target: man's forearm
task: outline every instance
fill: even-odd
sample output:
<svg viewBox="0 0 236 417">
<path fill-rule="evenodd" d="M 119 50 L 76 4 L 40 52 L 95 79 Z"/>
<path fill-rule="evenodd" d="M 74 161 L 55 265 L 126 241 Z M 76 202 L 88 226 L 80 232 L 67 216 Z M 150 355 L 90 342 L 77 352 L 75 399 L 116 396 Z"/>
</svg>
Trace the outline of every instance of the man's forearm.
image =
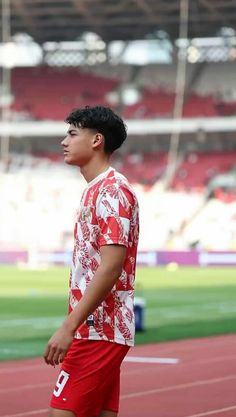
<svg viewBox="0 0 236 417">
<path fill-rule="evenodd" d="M 107 296 L 110 292 L 116 281 L 121 275 L 126 253 L 126 247 L 118 245 L 101 246 L 101 263 L 86 290 L 83 296 L 77 305 L 57 331 L 53 335 L 50 339 L 46 347 L 44 354 L 44 359 L 46 363 L 53 366 L 63 361 L 65 355 L 73 341 L 75 332 L 87 318 L 91 314 L 92 314 Z"/>
</svg>

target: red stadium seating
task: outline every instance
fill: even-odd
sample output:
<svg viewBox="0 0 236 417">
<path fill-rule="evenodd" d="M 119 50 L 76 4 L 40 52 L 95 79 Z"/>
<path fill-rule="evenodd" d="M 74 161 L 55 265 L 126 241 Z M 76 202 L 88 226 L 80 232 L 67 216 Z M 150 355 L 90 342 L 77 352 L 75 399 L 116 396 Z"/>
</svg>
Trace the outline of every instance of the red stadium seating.
<svg viewBox="0 0 236 417">
<path fill-rule="evenodd" d="M 85 73 L 77 69 L 58 69 L 47 67 L 39 67 L 35 68 L 17 68 L 12 71 L 12 91 L 15 99 L 11 109 L 17 112 L 29 115 L 32 119 L 41 120 L 63 120 L 67 114 L 72 108 L 87 105 L 109 105 L 107 98 L 108 94 L 115 90 L 119 87 L 120 83 L 119 79 L 114 79 L 90 73 Z M 172 117 L 173 114 L 175 94 L 167 91 L 162 88 L 154 87 L 151 91 L 150 88 L 143 88 L 142 97 L 136 104 L 123 107 L 123 117 L 127 119 L 136 118 L 143 118 Z M 217 116 L 232 115 L 236 113 L 236 102 L 234 101 L 225 103 L 212 95 L 200 95 L 192 92 L 186 99 L 183 110 L 183 117 L 212 117 Z"/>
<path fill-rule="evenodd" d="M 28 112 L 33 119 L 46 120 L 63 120 L 67 114 L 72 108 L 86 105 L 107 104 L 105 97 L 108 92 L 116 88 L 118 83 L 117 81 L 102 77 L 83 73 L 77 70 L 57 70 L 46 67 L 40 67 L 33 69 L 14 69 L 12 77 L 12 88 L 15 99 L 12 109 L 19 112 Z"/>
<path fill-rule="evenodd" d="M 199 190 L 203 189 L 208 184 L 209 180 L 218 174 L 224 173 L 228 171 L 232 168 L 235 163 L 236 159 L 236 152 L 211 152 L 209 153 L 196 153 L 188 155 L 186 159 L 182 163 L 177 170 L 175 177 L 172 183 L 172 187 L 175 189 L 187 189 L 198 188 Z"/>
<path fill-rule="evenodd" d="M 167 153 L 163 153 L 153 152 L 155 153 L 131 154 L 124 157 L 121 161 L 117 161 L 114 157 L 114 164 L 120 171 L 123 175 L 127 176 L 132 183 L 139 183 L 145 185 L 153 185 L 156 181 L 160 179 L 164 172 L 166 167 L 167 157 Z"/>
</svg>

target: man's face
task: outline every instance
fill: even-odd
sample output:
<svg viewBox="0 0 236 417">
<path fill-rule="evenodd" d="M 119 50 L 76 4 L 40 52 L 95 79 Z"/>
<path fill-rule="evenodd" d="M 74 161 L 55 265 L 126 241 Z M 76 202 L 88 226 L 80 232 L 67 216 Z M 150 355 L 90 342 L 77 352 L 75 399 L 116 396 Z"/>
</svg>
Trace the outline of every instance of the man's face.
<svg viewBox="0 0 236 417">
<path fill-rule="evenodd" d="M 68 130 L 67 135 L 61 143 L 63 147 L 64 153 L 64 160 L 67 164 L 74 165 L 81 167 L 87 164 L 90 160 L 93 154 L 93 144 L 97 133 L 90 129 L 86 128 L 82 128 L 71 124 Z"/>
</svg>

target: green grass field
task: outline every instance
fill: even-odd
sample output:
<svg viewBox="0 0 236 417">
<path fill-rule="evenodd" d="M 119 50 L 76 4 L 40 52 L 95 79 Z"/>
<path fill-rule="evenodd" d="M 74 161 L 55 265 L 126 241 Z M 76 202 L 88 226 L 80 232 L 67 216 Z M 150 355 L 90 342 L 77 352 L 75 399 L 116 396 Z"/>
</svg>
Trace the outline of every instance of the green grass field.
<svg viewBox="0 0 236 417">
<path fill-rule="evenodd" d="M 164 268 L 154 268 L 138 269 L 137 274 L 136 294 L 145 298 L 146 304 L 144 319 L 145 331 L 136 333 L 136 343 L 145 343 L 221 334 L 236 332 L 236 279 L 235 268 L 178 268 L 175 272 Z M 20 270 L 13 267 L 0 267 L 0 360 L 20 358 L 25 358 L 42 355 L 46 343 L 51 334 L 60 324 L 67 313 L 68 276 L 69 272 L 68 268 L 52 268 L 40 271 Z"/>
</svg>

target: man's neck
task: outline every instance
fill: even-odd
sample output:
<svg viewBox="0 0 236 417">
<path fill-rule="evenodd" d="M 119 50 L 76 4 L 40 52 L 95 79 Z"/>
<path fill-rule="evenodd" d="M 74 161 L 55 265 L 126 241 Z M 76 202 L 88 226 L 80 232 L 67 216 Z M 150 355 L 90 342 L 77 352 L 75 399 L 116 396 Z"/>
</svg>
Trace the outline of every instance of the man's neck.
<svg viewBox="0 0 236 417">
<path fill-rule="evenodd" d="M 81 168 L 81 173 L 85 179 L 88 183 L 104 172 L 109 168 L 110 164 L 108 160 L 103 162 L 99 164 L 92 163 L 94 164 L 90 164 Z"/>
</svg>

